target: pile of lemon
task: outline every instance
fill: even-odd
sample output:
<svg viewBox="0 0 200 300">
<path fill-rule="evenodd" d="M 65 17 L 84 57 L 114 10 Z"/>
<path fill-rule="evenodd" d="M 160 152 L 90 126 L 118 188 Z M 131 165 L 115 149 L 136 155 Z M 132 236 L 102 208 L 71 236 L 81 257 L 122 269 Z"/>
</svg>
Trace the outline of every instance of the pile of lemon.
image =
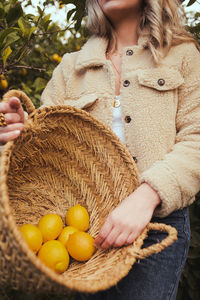
<svg viewBox="0 0 200 300">
<path fill-rule="evenodd" d="M 65 228 L 61 217 L 57 214 L 51 213 L 41 217 L 37 225 L 29 224 L 20 225 L 19 230 L 30 248 L 41 260 L 44 264 L 59 273 L 63 273 L 68 268 L 70 260 L 70 256 L 76 260 L 81 262 L 89 260 L 92 256 L 95 250 L 94 241 L 93 237 L 89 233 L 85 232 L 89 227 L 89 215 L 86 208 L 78 204 L 68 210 L 65 217 L 66 224 Z"/>
</svg>

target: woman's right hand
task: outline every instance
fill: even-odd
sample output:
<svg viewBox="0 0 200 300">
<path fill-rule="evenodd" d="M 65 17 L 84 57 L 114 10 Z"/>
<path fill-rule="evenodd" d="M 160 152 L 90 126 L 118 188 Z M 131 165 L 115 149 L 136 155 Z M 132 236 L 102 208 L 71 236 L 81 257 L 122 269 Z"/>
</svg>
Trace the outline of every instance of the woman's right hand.
<svg viewBox="0 0 200 300">
<path fill-rule="evenodd" d="M 24 128 L 24 111 L 21 105 L 20 100 L 16 97 L 11 97 L 8 102 L 0 102 L 0 113 L 4 114 L 7 125 L 4 127 L 0 127 L 0 145 L 4 145 L 5 143 L 18 137 L 21 133 Z"/>
</svg>

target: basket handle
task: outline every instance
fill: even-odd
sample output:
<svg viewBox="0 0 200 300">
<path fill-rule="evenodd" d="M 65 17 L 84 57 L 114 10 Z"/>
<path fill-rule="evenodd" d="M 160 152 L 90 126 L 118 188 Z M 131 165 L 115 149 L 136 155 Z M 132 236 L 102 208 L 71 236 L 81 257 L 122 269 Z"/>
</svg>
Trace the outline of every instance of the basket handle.
<svg viewBox="0 0 200 300">
<path fill-rule="evenodd" d="M 177 241 L 177 230 L 173 227 L 172 226 L 161 223 L 149 223 L 146 228 L 146 232 L 150 231 L 150 230 L 167 232 L 168 234 L 168 236 L 160 242 L 157 243 L 150 246 L 149 247 L 140 249 L 137 253 L 134 253 L 135 257 L 139 259 L 143 259 L 150 255 L 158 253 L 163 250 L 167 247 L 171 245 L 176 239 Z"/>
<path fill-rule="evenodd" d="M 19 90 L 12 89 L 14 90 L 10 90 L 3 95 L 3 99 L 2 100 L 6 102 L 8 102 L 10 97 L 18 97 L 23 104 L 24 104 L 26 109 L 28 113 L 29 114 L 30 114 L 36 110 L 34 105 L 30 99 L 23 91 Z"/>
</svg>

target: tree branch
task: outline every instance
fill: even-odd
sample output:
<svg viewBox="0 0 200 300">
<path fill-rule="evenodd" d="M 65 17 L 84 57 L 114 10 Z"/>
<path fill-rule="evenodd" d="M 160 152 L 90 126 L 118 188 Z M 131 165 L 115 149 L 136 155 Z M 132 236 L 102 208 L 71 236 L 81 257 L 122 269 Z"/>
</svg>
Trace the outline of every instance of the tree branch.
<svg viewBox="0 0 200 300">
<path fill-rule="evenodd" d="M 10 68 L 10 66 L 8 69 L 20 68 L 29 69 L 40 71 L 40 72 L 44 71 L 45 73 L 46 69 L 44 68 L 40 68 L 32 66 L 19 65 L 15 65 Z"/>
<path fill-rule="evenodd" d="M 38 34 L 34 33 L 34 36 L 48 35 L 51 34 L 49 35 L 56 33 L 62 32 L 68 30 L 69 29 L 72 24 L 73 26 L 73 23 L 69 25 L 64 29 L 62 29 L 54 31 L 41 33 L 36 33 Z"/>
</svg>

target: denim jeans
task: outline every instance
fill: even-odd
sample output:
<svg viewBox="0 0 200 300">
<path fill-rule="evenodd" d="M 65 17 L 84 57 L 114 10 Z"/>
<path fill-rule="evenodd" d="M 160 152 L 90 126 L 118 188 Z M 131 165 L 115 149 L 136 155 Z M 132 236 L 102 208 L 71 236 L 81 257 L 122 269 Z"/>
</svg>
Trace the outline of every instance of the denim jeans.
<svg viewBox="0 0 200 300">
<path fill-rule="evenodd" d="M 119 281 L 117 285 L 107 290 L 93 294 L 76 294 L 75 299 L 78 300 L 84 299 L 93 300 L 158 300 L 175 300 L 178 288 L 179 280 L 185 264 L 189 248 L 190 238 L 190 226 L 188 208 L 183 208 L 185 209 L 175 211 L 166 217 L 164 218 L 153 217 L 152 222 L 164 223 L 172 226 L 176 228 L 178 232 L 178 240 L 158 254 L 154 254 L 140 261 L 140 263 L 135 263 L 126 277 Z M 163 239 L 166 235 L 164 232 L 150 231 L 147 238 L 144 242 L 144 248 Z"/>
</svg>

